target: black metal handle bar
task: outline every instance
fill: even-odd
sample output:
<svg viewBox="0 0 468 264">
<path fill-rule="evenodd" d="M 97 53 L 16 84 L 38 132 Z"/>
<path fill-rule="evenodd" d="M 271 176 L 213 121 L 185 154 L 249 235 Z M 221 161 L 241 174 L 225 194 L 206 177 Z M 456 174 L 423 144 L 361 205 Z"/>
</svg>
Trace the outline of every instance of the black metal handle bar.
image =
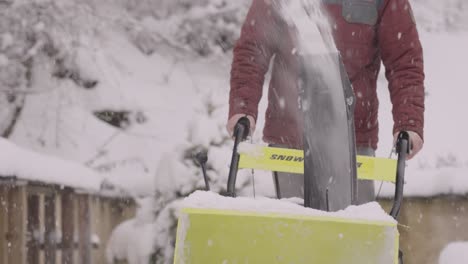
<svg viewBox="0 0 468 264">
<path fill-rule="evenodd" d="M 235 126 L 234 131 L 234 143 L 231 161 L 228 179 L 227 188 L 227 196 L 234 197 L 236 196 L 235 189 L 236 179 L 237 175 L 240 156 L 237 151 L 239 143 L 246 139 L 249 134 L 250 127 L 250 123 L 247 117 L 242 117 Z"/>
<path fill-rule="evenodd" d="M 396 182 L 394 200 L 393 206 L 389 214 L 395 219 L 397 219 L 403 202 L 403 196 L 405 173 L 406 160 L 408 153 L 409 155 L 410 149 L 409 134 L 406 132 L 401 132 L 398 136 L 396 144 L 396 151 L 398 156 L 396 178 Z"/>
</svg>

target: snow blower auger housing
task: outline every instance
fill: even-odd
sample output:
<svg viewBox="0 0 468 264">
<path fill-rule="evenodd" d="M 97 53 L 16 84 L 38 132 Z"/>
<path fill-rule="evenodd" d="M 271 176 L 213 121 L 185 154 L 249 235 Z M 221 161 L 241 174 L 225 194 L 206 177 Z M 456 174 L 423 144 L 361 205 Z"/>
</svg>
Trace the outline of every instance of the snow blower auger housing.
<svg viewBox="0 0 468 264">
<path fill-rule="evenodd" d="M 226 209 L 202 208 L 184 208 L 180 213 L 177 234 L 174 264 L 219 263 L 223 264 L 244 263 L 292 263 L 303 264 L 314 263 L 343 264 L 347 263 L 392 264 L 402 263 L 399 247 L 399 235 L 396 222 L 385 219 L 368 220 L 325 213 L 321 215 L 308 215 L 244 211 L 230 208 L 228 204 Z M 358 178 L 390 181 L 396 184 L 394 203 L 390 213 L 392 218 L 397 219 L 403 198 L 403 187 L 405 162 L 408 149 L 408 134 L 402 133 L 399 137 L 397 145 L 398 161 L 377 158 L 359 157 L 357 159 L 363 169 L 358 169 Z M 235 176 L 239 168 L 271 169 L 290 172 L 302 172 L 299 166 L 289 159 L 267 159 L 272 155 L 301 156 L 300 150 L 257 147 L 260 152 L 238 154 L 237 149 L 240 140 L 235 140 L 232 169 L 228 182 L 228 192 L 230 196 L 235 197 Z M 237 130 L 236 139 L 240 139 L 245 127 Z M 389 176 L 388 171 L 394 172 L 394 177 Z M 235 200 L 241 198 L 229 198 Z"/>
<path fill-rule="evenodd" d="M 188 201 L 179 214 L 174 264 L 239 264 L 243 263 L 266 264 L 275 263 L 294 264 L 393 264 L 402 263 L 402 255 L 399 251 L 399 235 L 396 222 L 403 199 L 403 188 L 406 156 L 409 151 L 409 136 L 405 131 L 400 134 L 397 141 L 398 160 L 356 156 L 354 128 L 354 95 L 339 56 L 324 56 L 303 59 L 303 99 L 309 107 L 303 109 L 304 119 L 304 142 L 303 150 L 239 145 L 246 139 L 249 129 L 248 118 L 241 118 L 234 129 L 234 144 L 228 179 L 226 196 L 212 196 L 201 202 L 205 206 Z M 304 174 L 304 206 L 283 200 L 236 197 L 236 178 L 238 170 L 245 168 Z M 355 206 L 357 183 L 359 179 L 390 181 L 396 183 L 394 203 L 390 213 L 386 214 L 377 203 Z M 337 67 L 336 76 L 331 76 L 329 72 L 316 65 L 332 64 Z M 368 206 L 377 205 L 377 217 L 369 217 Z M 200 163 L 206 162 L 206 157 L 201 157 Z M 329 83 L 329 79 L 342 81 Z M 252 205 L 245 209 L 244 204 Z"/>
</svg>

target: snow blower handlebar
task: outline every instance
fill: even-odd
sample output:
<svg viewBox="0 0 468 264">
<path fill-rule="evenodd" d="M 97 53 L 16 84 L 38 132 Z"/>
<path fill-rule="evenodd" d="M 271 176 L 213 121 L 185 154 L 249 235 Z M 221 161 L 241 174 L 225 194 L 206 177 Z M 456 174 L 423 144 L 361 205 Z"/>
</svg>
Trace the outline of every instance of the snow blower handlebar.
<svg viewBox="0 0 468 264">
<path fill-rule="evenodd" d="M 397 220 L 403 200 L 403 195 L 406 159 L 411 147 L 409 140 L 409 134 L 406 132 L 401 132 L 397 138 L 396 147 L 396 151 L 398 156 L 396 178 L 396 183 L 394 201 L 392 208 L 389 214 Z M 237 175 L 240 157 L 238 150 L 238 146 L 242 141 L 246 139 L 249 133 L 250 125 L 249 121 L 245 116 L 239 120 L 234 129 L 234 143 L 227 186 L 227 196 L 234 197 L 236 196 L 235 189 Z"/>
<path fill-rule="evenodd" d="M 250 123 L 247 117 L 242 117 L 237 123 L 234 129 L 234 144 L 232 156 L 231 160 L 231 164 L 228 178 L 227 189 L 227 196 L 235 197 L 235 189 L 236 179 L 238 168 L 240 156 L 237 150 L 238 146 L 240 142 L 246 139 L 249 134 L 250 127 Z"/>
<path fill-rule="evenodd" d="M 396 151 L 398 155 L 397 167 L 396 182 L 394 200 L 393 206 L 389 214 L 395 219 L 398 217 L 403 200 L 404 178 L 405 174 L 406 158 L 409 153 L 411 147 L 409 140 L 409 134 L 406 132 L 401 132 L 398 136 L 396 144 Z"/>
<path fill-rule="evenodd" d="M 195 155 L 195 159 L 202 169 L 202 174 L 204 178 L 205 186 L 205 190 L 208 191 L 210 190 L 209 180 L 207 175 L 206 168 L 206 164 L 208 160 L 207 152 L 203 151 L 200 152 L 199 152 Z"/>
</svg>

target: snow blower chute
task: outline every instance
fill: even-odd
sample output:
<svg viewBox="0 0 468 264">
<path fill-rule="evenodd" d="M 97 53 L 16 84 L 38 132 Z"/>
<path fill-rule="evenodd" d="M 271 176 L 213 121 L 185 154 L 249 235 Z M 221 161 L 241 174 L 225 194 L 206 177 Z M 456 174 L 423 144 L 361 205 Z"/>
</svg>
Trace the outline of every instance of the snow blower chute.
<svg viewBox="0 0 468 264">
<path fill-rule="evenodd" d="M 304 116 L 304 150 L 259 146 L 238 147 L 250 131 L 248 118 L 241 119 L 235 127 L 233 151 L 227 187 L 227 197 L 208 192 L 194 195 L 203 198 L 198 201 L 188 201 L 186 207 L 180 210 L 174 259 L 174 264 L 237 264 L 246 263 L 265 264 L 269 263 L 322 264 L 391 264 L 402 263 L 399 247 L 399 236 L 396 219 L 403 200 L 403 189 L 405 162 L 409 147 L 408 133 L 399 134 L 397 145 L 398 160 L 360 156 L 356 156 L 353 117 L 354 95 L 339 58 L 339 55 L 308 58 L 302 61 L 331 60 L 338 68 L 336 79 L 341 80 L 339 89 L 330 86 L 326 79 L 331 77 L 312 65 L 303 62 L 302 89 L 302 102 L 306 102 L 308 106 L 302 108 Z M 235 190 L 237 171 L 245 168 L 304 174 L 304 202 L 301 206 L 285 200 L 237 197 Z M 394 206 L 388 216 L 377 203 L 355 206 L 357 181 L 363 179 L 395 182 Z"/>
</svg>

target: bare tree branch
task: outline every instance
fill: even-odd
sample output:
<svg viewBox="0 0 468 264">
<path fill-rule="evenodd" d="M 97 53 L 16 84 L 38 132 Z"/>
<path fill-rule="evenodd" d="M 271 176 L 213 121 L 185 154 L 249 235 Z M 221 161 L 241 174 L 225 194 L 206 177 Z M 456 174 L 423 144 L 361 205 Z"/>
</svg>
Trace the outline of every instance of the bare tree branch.
<svg viewBox="0 0 468 264">
<path fill-rule="evenodd" d="M 5 138 L 9 138 L 13 132 L 14 130 L 14 128 L 17 123 L 19 119 L 19 117 L 23 109 L 24 104 L 23 104 L 21 105 L 16 107 L 13 113 L 12 119 L 10 123 L 2 134 L 1 136 Z M 22 102 L 24 103 L 24 101 Z"/>
</svg>

